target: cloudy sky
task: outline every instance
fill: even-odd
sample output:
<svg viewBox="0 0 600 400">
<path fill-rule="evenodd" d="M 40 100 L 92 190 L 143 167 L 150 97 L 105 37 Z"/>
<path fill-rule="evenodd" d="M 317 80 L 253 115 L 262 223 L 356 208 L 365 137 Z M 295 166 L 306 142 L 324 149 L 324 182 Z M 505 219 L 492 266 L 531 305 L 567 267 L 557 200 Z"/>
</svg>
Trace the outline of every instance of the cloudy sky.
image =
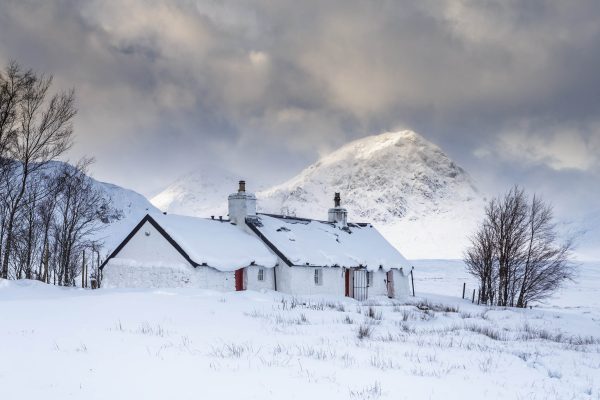
<svg viewBox="0 0 600 400">
<path fill-rule="evenodd" d="M 94 176 L 152 195 L 179 176 L 200 165 L 214 165 L 266 183 L 283 181 L 323 154 L 353 139 L 389 130 L 411 128 L 442 147 L 454 159 L 470 172 L 485 191 L 504 191 L 510 184 L 521 183 L 552 198 L 560 211 L 570 209 L 574 218 L 586 210 L 599 210 L 600 176 L 600 1 L 526 0 L 313 1 L 73 0 L 1 0 L 0 5 L 0 63 L 13 59 L 25 66 L 54 75 L 56 87 L 76 89 L 79 112 L 76 122 L 77 143 L 68 156 L 72 161 L 84 155 L 95 155 Z"/>
</svg>

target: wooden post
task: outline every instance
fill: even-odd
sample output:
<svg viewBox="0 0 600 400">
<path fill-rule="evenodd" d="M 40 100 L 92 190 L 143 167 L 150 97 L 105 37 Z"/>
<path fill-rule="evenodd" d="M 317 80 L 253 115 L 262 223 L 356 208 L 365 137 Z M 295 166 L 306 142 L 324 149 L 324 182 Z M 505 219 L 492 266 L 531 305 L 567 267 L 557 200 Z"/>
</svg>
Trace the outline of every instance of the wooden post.
<svg viewBox="0 0 600 400">
<path fill-rule="evenodd" d="M 48 272 L 49 274 L 48 268 L 49 258 L 49 254 L 48 245 L 46 244 L 44 251 L 44 263 L 43 261 L 44 267 L 43 280 L 44 282 L 49 284 L 49 277 Z"/>
<path fill-rule="evenodd" d="M 465 297 L 466 286 L 466 282 L 463 283 L 462 295 L 462 299 L 466 298 Z"/>
<path fill-rule="evenodd" d="M 479 305 L 480 303 L 480 299 L 481 295 L 479 289 L 477 295 L 477 301 L 478 299 L 477 304 Z"/>
<path fill-rule="evenodd" d="M 413 273 L 414 267 L 412 267 L 411 272 L 411 279 L 412 287 L 413 297 L 415 297 L 414 279 Z"/>
<path fill-rule="evenodd" d="M 102 276 L 102 272 L 100 268 L 101 263 L 99 250 L 96 250 L 97 260 L 96 259 L 97 264 L 96 271 L 96 287 L 99 288 L 101 287 Z"/>
<path fill-rule="evenodd" d="M 82 267 L 81 274 L 82 272 L 81 279 L 81 287 L 84 288 L 85 286 L 85 250 L 83 250 L 82 253 Z"/>
<path fill-rule="evenodd" d="M 477 290 L 473 289 L 472 299 L 472 303 L 474 303 L 475 299 L 475 291 Z"/>
</svg>

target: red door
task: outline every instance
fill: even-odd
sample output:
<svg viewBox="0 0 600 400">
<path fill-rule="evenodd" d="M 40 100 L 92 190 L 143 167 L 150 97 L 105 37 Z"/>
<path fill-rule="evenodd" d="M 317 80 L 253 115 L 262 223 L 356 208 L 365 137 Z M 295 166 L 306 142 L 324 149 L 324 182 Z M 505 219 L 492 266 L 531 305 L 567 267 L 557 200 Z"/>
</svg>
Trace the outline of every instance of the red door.
<svg viewBox="0 0 600 400">
<path fill-rule="evenodd" d="M 345 271 L 345 295 L 346 297 L 350 297 L 350 271 L 351 270 L 347 269 Z"/>
<path fill-rule="evenodd" d="M 235 271 L 235 285 L 236 291 L 241 291 L 245 290 L 244 285 L 244 268 L 241 268 Z"/>
</svg>

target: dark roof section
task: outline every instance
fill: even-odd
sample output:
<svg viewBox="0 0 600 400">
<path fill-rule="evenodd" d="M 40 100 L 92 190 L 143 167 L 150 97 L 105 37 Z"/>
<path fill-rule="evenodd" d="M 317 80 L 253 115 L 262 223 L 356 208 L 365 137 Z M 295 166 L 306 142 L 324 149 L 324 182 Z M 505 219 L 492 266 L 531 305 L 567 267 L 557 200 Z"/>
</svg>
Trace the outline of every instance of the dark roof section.
<svg viewBox="0 0 600 400">
<path fill-rule="evenodd" d="M 192 260 L 189 256 L 173 238 L 147 213 L 144 217 L 113 252 L 106 259 L 99 268 L 102 270 L 109 260 L 115 257 L 122 249 L 141 228 L 147 221 L 171 244 L 193 267 L 197 267 L 200 265 Z"/>
</svg>

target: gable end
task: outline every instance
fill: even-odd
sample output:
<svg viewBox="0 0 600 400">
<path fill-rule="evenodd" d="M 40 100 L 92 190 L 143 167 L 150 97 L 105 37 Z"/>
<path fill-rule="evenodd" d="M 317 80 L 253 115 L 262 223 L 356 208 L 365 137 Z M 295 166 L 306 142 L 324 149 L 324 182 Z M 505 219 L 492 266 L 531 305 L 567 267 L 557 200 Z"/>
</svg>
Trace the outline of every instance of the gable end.
<svg viewBox="0 0 600 400">
<path fill-rule="evenodd" d="M 194 267 L 200 266 L 199 264 L 193 261 L 189 256 L 173 238 L 147 213 L 144 217 L 128 235 L 119 245 L 107 258 L 100 267 L 100 270 L 102 270 L 109 260 L 117 256 L 117 255 L 142 227 L 148 221 L 184 258 L 187 261 Z"/>
</svg>

